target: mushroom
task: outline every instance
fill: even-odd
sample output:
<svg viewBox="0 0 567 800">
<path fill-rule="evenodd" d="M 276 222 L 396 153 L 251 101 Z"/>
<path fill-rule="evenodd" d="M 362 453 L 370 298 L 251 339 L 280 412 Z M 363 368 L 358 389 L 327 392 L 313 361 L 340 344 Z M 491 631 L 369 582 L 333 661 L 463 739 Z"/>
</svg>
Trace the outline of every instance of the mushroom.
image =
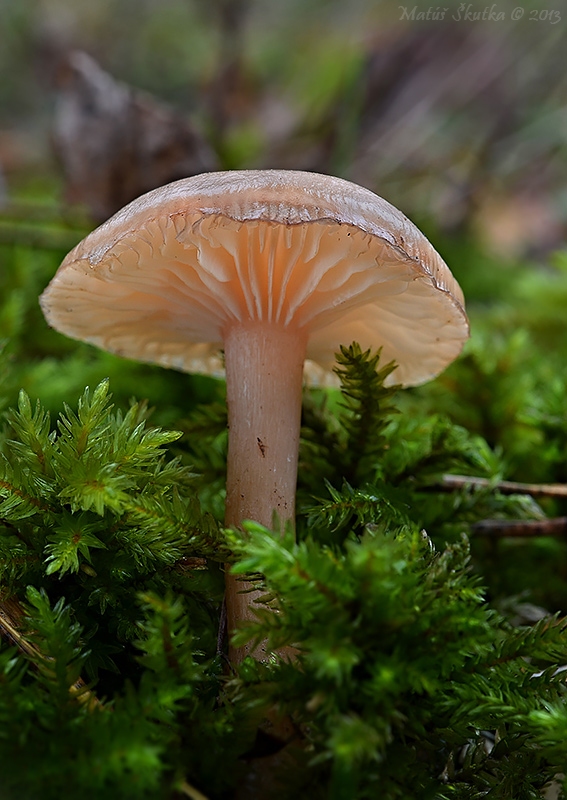
<svg viewBox="0 0 567 800">
<path fill-rule="evenodd" d="M 417 385 L 439 374 L 459 353 L 469 333 L 462 292 L 443 260 L 417 228 L 397 209 L 370 191 L 339 178 L 298 171 L 268 170 L 209 173 L 177 181 L 139 197 L 90 234 L 67 256 L 41 298 L 43 313 L 55 330 L 124 356 L 189 372 L 222 373 L 220 352 L 224 348 L 229 426 L 226 525 L 237 526 L 248 518 L 271 528 L 276 514 L 282 526 L 294 520 L 302 389 L 304 370 L 321 383 L 329 376 L 339 344 L 355 340 L 364 348 L 383 347 L 383 358 L 397 362 L 396 383 Z M 240 620 L 252 618 L 258 591 L 227 573 L 227 625 L 232 632 Z M 244 648 L 231 654 L 236 662 L 251 650 Z"/>
</svg>

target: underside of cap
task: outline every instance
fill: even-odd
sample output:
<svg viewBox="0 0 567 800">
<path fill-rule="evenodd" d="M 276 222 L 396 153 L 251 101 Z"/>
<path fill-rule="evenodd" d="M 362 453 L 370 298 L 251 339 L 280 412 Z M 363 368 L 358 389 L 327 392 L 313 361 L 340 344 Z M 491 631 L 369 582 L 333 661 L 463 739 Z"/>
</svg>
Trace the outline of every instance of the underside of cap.
<svg viewBox="0 0 567 800">
<path fill-rule="evenodd" d="M 383 357 L 399 364 L 391 380 L 408 385 L 424 382 L 438 373 L 457 356 L 469 332 L 460 288 L 440 257 L 413 224 L 389 204 L 367 190 L 337 178 L 285 171 L 214 173 L 180 181 L 139 198 L 87 237 L 65 260 L 40 301 L 50 324 L 64 333 L 128 357 L 191 371 L 219 373 L 223 335 L 230 326 L 249 322 L 305 329 L 309 334 L 307 358 L 319 365 L 319 374 L 331 371 L 338 346 L 357 340 L 363 348 L 383 347 Z"/>
</svg>

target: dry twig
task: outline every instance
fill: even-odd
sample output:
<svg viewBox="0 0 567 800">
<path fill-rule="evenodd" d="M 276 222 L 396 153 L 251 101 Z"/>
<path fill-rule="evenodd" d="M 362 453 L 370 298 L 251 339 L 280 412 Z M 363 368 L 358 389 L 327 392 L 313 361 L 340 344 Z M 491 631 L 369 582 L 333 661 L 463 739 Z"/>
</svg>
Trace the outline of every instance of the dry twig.
<svg viewBox="0 0 567 800">
<path fill-rule="evenodd" d="M 445 474 L 440 483 L 433 484 L 431 488 L 443 491 L 451 491 L 469 487 L 490 489 L 506 494 L 525 494 L 535 497 L 567 497 L 567 484 L 537 484 L 502 481 L 495 482 L 489 479 L 477 477 Z"/>
</svg>

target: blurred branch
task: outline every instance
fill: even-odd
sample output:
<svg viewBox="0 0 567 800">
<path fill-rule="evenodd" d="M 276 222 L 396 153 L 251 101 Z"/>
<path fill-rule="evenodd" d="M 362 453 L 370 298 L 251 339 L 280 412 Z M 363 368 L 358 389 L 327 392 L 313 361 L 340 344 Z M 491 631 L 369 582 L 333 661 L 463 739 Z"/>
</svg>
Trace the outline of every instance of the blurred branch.
<svg viewBox="0 0 567 800">
<path fill-rule="evenodd" d="M 224 139 L 231 126 L 250 111 L 249 88 L 246 75 L 244 54 L 245 50 L 244 31 L 250 4 L 249 0 L 213 0 L 211 8 L 218 33 L 218 49 L 215 73 L 208 88 L 209 110 L 212 129 L 210 132 L 216 148 L 222 155 Z"/>
<path fill-rule="evenodd" d="M 18 222 L 45 224 L 79 230 L 83 236 L 92 228 L 91 220 L 83 213 L 79 209 L 60 204 L 46 204 L 30 202 L 15 201 L 11 200 L 0 208 L 0 222 Z"/>
<path fill-rule="evenodd" d="M 553 519 L 529 521 L 521 520 L 485 520 L 471 525 L 471 533 L 478 535 L 499 538 L 512 537 L 516 538 L 561 537 L 567 535 L 567 517 L 559 517 Z"/>
</svg>

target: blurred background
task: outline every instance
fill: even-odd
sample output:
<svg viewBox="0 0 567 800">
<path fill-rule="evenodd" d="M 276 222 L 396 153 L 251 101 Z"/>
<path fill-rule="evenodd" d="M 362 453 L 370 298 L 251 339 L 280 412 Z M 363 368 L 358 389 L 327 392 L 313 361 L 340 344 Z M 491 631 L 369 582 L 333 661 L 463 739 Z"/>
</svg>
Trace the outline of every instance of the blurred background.
<svg viewBox="0 0 567 800">
<path fill-rule="evenodd" d="M 370 187 L 428 226 L 444 232 L 473 234 L 487 251 L 505 259 L 545 254 L 562 244 L 567 216 L 566 154 L 567 118 L 567 78 L 563 64 L 567 20 L 557 0 L 546 5 L 525 0 L 519 5 L 445 2 L 442 6 L 411 0 L 398 4 L 369 0 L 286 0 L 282 2 L 252 0 L 0 0 L 0 157 L 3 205 L 22 200 L 79 207 L 91 218 L 100 221 L 141 191 L 177 177 L 216 168 L 285 167 L 335 173 Z"/>
</svg>

